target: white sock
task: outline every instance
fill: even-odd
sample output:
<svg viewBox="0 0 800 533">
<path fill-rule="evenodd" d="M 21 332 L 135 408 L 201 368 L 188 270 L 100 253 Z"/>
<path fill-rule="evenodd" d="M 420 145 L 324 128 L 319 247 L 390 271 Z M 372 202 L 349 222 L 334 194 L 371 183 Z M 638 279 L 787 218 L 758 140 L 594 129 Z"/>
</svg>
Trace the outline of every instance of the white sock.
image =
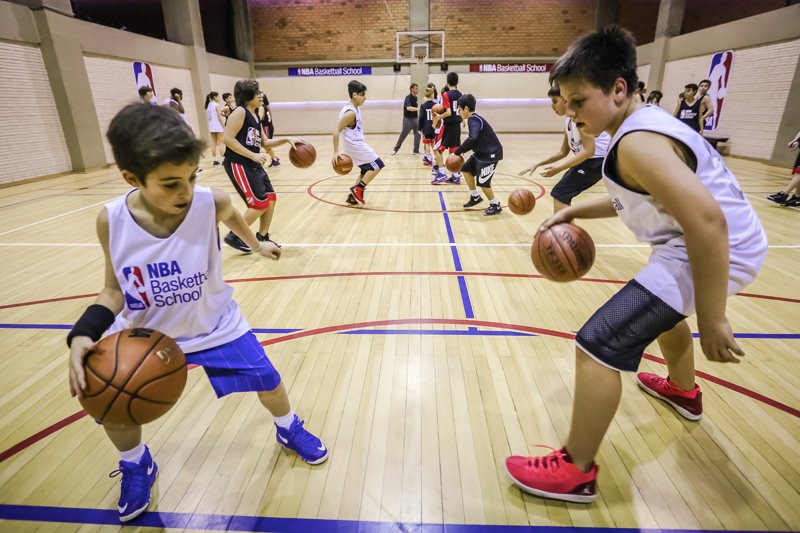
<svg viewBox="0 0 800 533">
<path fill-rule="evenodd" d="M 295 413 L 292 409 L 286 415 L 279 417 L 274 417 L 274 421 L 276 425 L 280 427 L 285 429 L 289 429 L 295 417 Z"/>
<path fill-rule="evenodd" d="M 121 460 L 126 462 L 139 463 L 145 453 L 145 446 L 141 441 L 137 446 L 130 450 L 126 451 L 121 451 L 119 452 Z"/>
<path fill-rule="evenodd" d="M 477 190 L 470 190 L 470 193 L 472 197 L 480 197 L 480 195 Z"/>
<path fill-rule="evenodd" d="M 499 205 L 499 200 L 495 199 L 490 200 L 490 204 Z"/>
</svg>

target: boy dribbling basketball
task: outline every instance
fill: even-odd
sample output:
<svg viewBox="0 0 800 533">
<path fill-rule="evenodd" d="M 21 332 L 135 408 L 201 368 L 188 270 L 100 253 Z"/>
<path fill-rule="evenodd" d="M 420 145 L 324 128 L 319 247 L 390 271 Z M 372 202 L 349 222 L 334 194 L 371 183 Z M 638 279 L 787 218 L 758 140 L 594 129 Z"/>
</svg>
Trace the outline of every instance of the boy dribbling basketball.
<svg viewBox="0 0 800 533">
<path fill-rule="evenodd" d="M 303 428 L 303 423 L 292 410 L 281 377 L 267 357 L 233 299 L 233 289 L 223 281 L 218 222 L 222 222 L 256 252 L 277 261 L 281 251 L 274 243 L 259 241 L 223 191 L 195 185 L 195 173 L 204 145 L 178 115 L 165 107 L 131 103 L 113 118 L 107 136 L 123 179 L 135 189 L 107 204 L 97 217 L 98 238 L 105 254 L 105 285 L 95 301 L 79 319 L 66 339 L 70 350 L 69 378 L 72 395 L 81 394 L 86 386 L 83 359 L 104 333 L 130 328 L 155 328 L 172 337 L 185 353 L 187 363 L 203 366 L 218 398 L 234 392 L 256 391 L 262 404 L 274 415 L 278 443 L 296 452 L 305 461 L 313 465 L 327 460 L 328 451 L 319 439 Z M 121 492 L 118 508 L 120 521 L 128 522 L 146 510 L 158 469 L 147 446 L 143 444 L 141 426 L 112 426 L 107 424 L 102 427 L 120 454 Z"/>
<path fill-rule="evenodd" d="M 653 249 L 647 266 L 590 318 L 576 336 L 576 379 L 571 429 L 563 447 L 541 457 L 514 456 L 506 458 L 505 468 L 515 484 L 525 491 L 543 497 L 588 504 L 596 498 L 597 465 L 593 462 L 621 398 L 621 371 L 636 371 L 645 348 L 656 339 L 668 366 L 668 378 L 642 372 L 636 376 L 641 389 L 666 402 L 682 416 L 693 421 L 702 416 L 701 392 L 694 380 L 693 340 L 685 317 L 697 312 L 701 348 L 711 362 L 735 362 L 744 354 L 735 341 L 725 313 L 727 297 L 752 282 L 766 257 L 767 239 L 761 223 L 719 154 L 695 131 L 657 107 L 643 105 L 630 93 L 637 83 L 635 42 L 628 31 L 612 26 L 582 37 L 557 61 L 550 75 L 550 83 L 558 83 L 569 113 L 579 129 L 595 136 L 606 130 L 613 137 L 602 170 L 609 197 L 566 207 L 544 222 L 541 229 L 577 218 L 619 217 L 640 241 L 649 243 Z"/>
</svg>

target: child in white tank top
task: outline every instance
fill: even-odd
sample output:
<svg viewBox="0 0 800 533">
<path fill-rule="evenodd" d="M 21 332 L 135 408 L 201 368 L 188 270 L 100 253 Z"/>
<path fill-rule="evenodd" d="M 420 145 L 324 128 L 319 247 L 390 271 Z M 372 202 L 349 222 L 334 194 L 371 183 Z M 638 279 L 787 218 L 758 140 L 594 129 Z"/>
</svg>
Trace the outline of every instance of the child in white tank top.
<svg viewBox="0 0 800 533">
<path fill-rule="evenodd" d="M 278 444 L 297 452 L 303 460 L 313 465 L 327 460 L 328 452 L 320 440 L 303 428 L 303 423 L 291 409 L 285 387 L 232 297 L 233 291 L 222 279 L 220 240 L 217 225 L 221 221 L 255 251 L 276 261 L 282 253 L 274 243 L 259 241 L 224 191 L 195 186 L 195 173 L 204 145 L 178 116 L 167 108 L 145 104 L 132 104 L 122 109 L 112 121 L 107 135 L 117 164 L 126 182 L 135 189 L 106 205 L 97 218 L 98 237 L 105 253 L 106 277 L 103 289 L 66 338 L 70 351 L 69 379 L 72 395 L 81 395 L 87 386 L 83 360 L 104 332 L 132 328 L 156 329 L 173 338 L 186 355 L 187 363 L 203 366 L 218 397 L 234 392 L 256 391 L 260 401 L 274 415 Z M 120 520 L 126 523 L 145 511 L 150 503 L 150 488 L 159 470 L 142 438 L 141 426 L 117 426 L 105 423 L 102 427 L 120 453 L 119 468 L 124 480 L 118 507 Z"/>
<path fill-rule="evenodd" d="M 614 136 L 603 166 L 603 176 L 611 196 L 564 208 L 542 224 L 541 229 L 578 218 L 620 217 L 639 239 L 653 246 L 649 264 L 590 318 L 576 336 L 576 375 L 573 413 L 569 436 L 562 448 L 544 457 L 513 456 L 506 459 L 506 468 L 514 483 L 533 495 L 587 504 L 596 498 L 597 465 L 593 461 L 622 396 L 620 371 L 635 371 L 648 344 L 657 339 L 668 368 L 668 378 L 642 372 L 636 376 L 641 389 L 666 402 L 685 418 L 698 421 L 702 414 L 701 389 L 695 384 L 692 334 L 684 318 L 696 310 L 702 351 L 710 361 L 736 363 L 743 354 L 735 339 L 725 313 L 727 297 L 753 281 L 765 258 L 767 243 L 764 230 L 738 184 L 718 155 L 696 132 L 658 108 L 645 105 L 631 95 L 636 85 L 636 47 L 631 33 L 614 25 L 578 39 L 554 66 L 549 79 L 558 83 L 570 116 L 581 132 L 597 135 L 604 131 Z"/>
</svg>

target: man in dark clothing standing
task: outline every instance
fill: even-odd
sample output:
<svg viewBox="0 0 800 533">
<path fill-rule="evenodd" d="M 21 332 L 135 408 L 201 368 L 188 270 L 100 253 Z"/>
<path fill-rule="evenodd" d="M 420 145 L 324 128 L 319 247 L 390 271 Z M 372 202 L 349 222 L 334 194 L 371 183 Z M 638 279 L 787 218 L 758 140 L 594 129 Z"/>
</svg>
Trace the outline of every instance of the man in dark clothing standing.
<svg viewBox="0 0 800 533">
<path fill-rule="evenodd" d="M 418 120 L 418 112 L 419 110 L 417 97 L 418 91 L 418 85 L 414 82 L 410 87 L 410 94 L 405 97 L 403 111 L 403 124 L 401 133 L 390 155 L 395 155 L 399 150 L 409 132 L 413 130 L 414 136 L 414 155 L 421 155 L 419 150 L 420 146 L 420 134 Z"/>
</svg>

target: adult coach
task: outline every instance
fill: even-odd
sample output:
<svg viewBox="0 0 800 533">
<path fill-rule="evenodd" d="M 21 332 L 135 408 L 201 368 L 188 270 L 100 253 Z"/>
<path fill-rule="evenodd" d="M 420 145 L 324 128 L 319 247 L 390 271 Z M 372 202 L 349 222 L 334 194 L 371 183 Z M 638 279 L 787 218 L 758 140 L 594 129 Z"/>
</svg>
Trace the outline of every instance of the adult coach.
<svg viewBox="0 0 800 533">
<path fill-rule="evenodd" d="M 421 155 L 419 150 L 421 137 L 419 129 L 419 123 L 418 114 L 419 110 L 417 97 L 418 91 L 418 84 L 412 83 L 410 86 L 410 94 L 405 97 L 403 111 L 403 121 L 402 130 L 394 148 L 391 152 L 391 155 L 395 155 L 399 150 L 409 132 L 413 130 L 414 136 L 414 144 L 413 155 Z"/>
</svg>

